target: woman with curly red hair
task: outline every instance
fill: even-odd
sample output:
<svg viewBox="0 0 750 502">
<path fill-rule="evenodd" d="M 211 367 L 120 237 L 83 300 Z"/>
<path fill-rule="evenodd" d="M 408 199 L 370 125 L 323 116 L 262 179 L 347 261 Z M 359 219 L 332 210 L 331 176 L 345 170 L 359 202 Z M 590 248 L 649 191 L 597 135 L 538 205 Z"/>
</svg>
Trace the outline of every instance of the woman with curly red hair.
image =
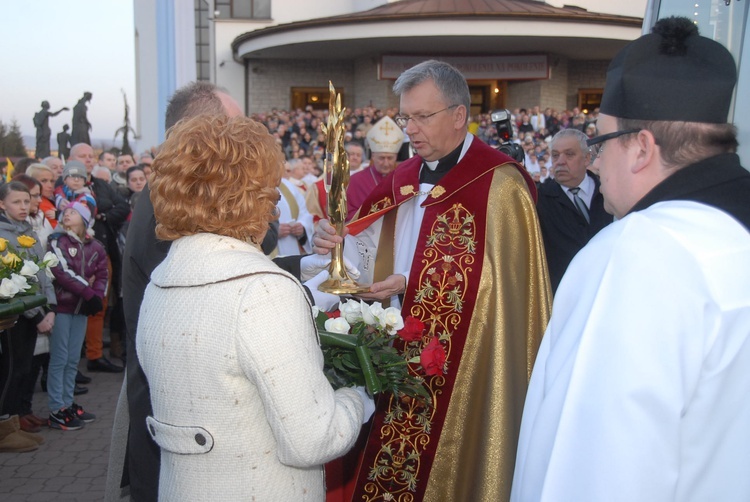
<svg viewBox="0 0 750 502">
<path fill-rule="evenodd" d="M 283 160 L 274 140 L 263 125 L 245 117 L 199 116 L 177 123 L 153 163 L 151 191 L 158 238 L 173 241 L 167 258 L 154 271 L 144 297 L 138 327 L 137 352 L 150 386 L 153 414 L 147 421 L 149 432 L 161 449 L 160 500 L 206 499 L 323 500 L 325 496 L 322 464 L 345 453 L 355 442 L 363 417 L 363 402 L 355 389 L 332 390 L 323 372 L 323 362 L 307 296 L 295 278 L 278 268 L 258 248 L 271 220 L 275 218 Z"/>
</svg>

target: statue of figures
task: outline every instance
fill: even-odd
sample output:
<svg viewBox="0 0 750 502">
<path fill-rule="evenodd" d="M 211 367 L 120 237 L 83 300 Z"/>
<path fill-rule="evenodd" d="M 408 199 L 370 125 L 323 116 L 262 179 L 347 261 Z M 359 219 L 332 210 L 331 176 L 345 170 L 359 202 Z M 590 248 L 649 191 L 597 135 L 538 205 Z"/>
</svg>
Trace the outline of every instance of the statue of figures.
<svg viewBox="0 0 750 502">
<path fill-rule="evenodd" d="M 89 133 L 92 127 L 87 118 L 87 107 L 86 103 L 90 101 L 92 97 L 91 92 L 85 92 L 83 96 L 75 106 L 73 110 L 72 129 L 71 139 L 70 143 L 73 145 L 80 143 L 85 143 L 91 145 Z"/>
<path fill-rule="evenodd" d="M 63 131 L 57 134 L 58 150 L 58 157 L 66 162 L 69 157 L 70 151 L 70 141 L 71 135 L 67 132 L 69 127 L 66 123 L 63 126 Z"/>
<path fill-rule="evenodd" d="M 36 128 L 36 150 L 35 154 L 37 158 L 42 159 L 50 155 L 50 141 L 51 131 L 49 125 L 49 118 L 57 116 L 63 111 L 68 111 L 70 108 L 64 107 L 56 112 L 49 112 L 50 106 L 49 102 L 45 100 L 41 103 L 42 109 L 34 115 L 33 121 Z"/>
<path fill-rule="evenodd" d="M 125 92 L 121 89 L 123 95 L 124 101 L 124 122 L 123 126 L 118 129 L 115 133 L 115 139 L 121 132 L 123 135 L 123 142 L 121 150 L 122 154 L 131 155 L 132 157 L 133 152 L 129 144 L 129 140 L 128 136 L 131 131 L 135 136 L 135 130 L 131 127 L 129 119 L 129 107 L 126 96 Z"/>
</svg>

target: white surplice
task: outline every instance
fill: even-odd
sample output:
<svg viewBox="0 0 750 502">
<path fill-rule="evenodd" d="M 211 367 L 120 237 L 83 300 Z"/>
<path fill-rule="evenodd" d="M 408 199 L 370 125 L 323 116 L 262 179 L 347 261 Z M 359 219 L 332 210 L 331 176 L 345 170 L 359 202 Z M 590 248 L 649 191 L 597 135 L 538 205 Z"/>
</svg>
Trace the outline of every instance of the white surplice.
<svg viewBox="0 0 750 502">
<path fill-rule="evenodd" d="M 278 254 L 282 256 L 302 254 L 302 250 L 309 254 L 312 250 L 312 239 L 314 228 L 313 217 L 307 208 L 304 196 L 300 190 L 289 180 L 282 178 L 281 181 L 288 189 L 293 196 L 299 209 L 295 219 L 287 200 L 283 194 L 279 189 L 281 195 L 277 204 L 279 211 L 279 223 L 286 223 L 297 222 L 303 225 L 307 238 L 304 244 L 300 244 L 297 237 L 290 235 L 278 239 Z"/>
<path fill-rule="evenodd" d="M 748 473 L 750 442 L 750 233 L 730 216 L 712 207 L 692 202 L 662 202 L 627 216 L 602 230 L 573 260 L 557 290 L 551 319 L 536 360 L 525 405 L 511 500 L 556 502 L 617 501 L 750 501 L 750 477 Z"/>
</svg>

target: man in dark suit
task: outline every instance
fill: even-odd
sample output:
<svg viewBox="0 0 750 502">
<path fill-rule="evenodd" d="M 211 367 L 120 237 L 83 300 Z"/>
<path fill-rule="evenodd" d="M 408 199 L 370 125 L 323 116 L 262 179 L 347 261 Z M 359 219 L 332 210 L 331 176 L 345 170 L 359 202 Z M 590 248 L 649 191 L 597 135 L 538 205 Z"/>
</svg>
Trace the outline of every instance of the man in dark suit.
<svg viewBox="0 0 750 502">
<path fill-rule="evenodd" d="M 591 155 L 586 144 L 587 136 L 581 131 L 574 129 L 564 129 L 553 137 L 551 147 L 552 177 L 540 185 L 538 193 L 537 210 L 544 242 L 553 293 L 555 292 L 570 262 L 580 249 L 600 230 L 613 221 L 613 217 L 605 212 L 598 177 L 586 169 L 591 164 Z"/>
</svg>

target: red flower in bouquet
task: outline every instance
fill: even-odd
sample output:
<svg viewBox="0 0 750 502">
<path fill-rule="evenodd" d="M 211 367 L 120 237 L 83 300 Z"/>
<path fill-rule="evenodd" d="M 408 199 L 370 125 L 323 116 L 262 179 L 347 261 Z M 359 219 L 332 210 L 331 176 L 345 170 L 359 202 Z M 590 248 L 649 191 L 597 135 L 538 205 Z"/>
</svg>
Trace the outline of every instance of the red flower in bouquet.
<svg viewBox="0 0 750 502">
<path fill-rule="evenodd" d="M 425 328 L 425 324 L 420 320 L 409 315 L 404 321 L 404 328 L 397 332 L 398 336 L 406 342 L 412 342 L 420 340 Z"/>
<path fill-rule="evenodd" d="M 400 399 L 404 395 L 421 400 L 427 404 L 431 404 L 431 398 L 423 384 L 423 379 L 411 373 L 408 365 L 419 362 L 418 356 L 410 360 L 393 345 L 397 332 L 404 330 L 404 322 L 399 310 L 391 307 L 384 309 L 379 302 L 369 305 L 362 301 L 348 300 L 340 304 L 340 310 L 332 314 L 313 309 L 324 358 L 324 371 L 334 389 L 365 385 L 369 394 L 374 395 L 380 392 L 387 392 Z M 424 324 L 412 318 L 411 336 L 419 340 L 424 329 Z M 419 349 L 416 344 L 409 349 L 416 353 Z"/>
<path fill-rule="evenodd" d="M 423 349 L 420 355 L 420 363 L 425 372 L 426 375 L 433 376 L 442 374 L 446 359 L 446 355 L 445 350 L 436 336 Z"/>
</svg>

